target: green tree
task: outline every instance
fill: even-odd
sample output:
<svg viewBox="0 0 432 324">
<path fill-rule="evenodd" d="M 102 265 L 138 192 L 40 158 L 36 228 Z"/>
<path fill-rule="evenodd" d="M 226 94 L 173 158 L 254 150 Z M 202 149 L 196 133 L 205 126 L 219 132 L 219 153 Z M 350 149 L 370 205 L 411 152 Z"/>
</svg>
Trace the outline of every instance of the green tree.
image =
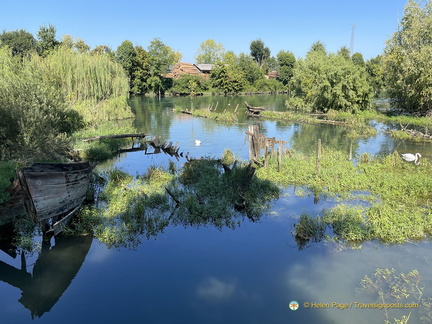
<svg viewBox="0 0 432 324">
<path fill-rule="evenodd" d="M 325 46 L 323 42 L 318 41 L 314 43 L 313 43 L 308 53 L 318 52 L 324 54 L 324 55 L 327 54 L 327 51 Z"/>
<path fill-rule="evenodd" d="M 218 61 L 222 61 L 224 54 L 225 50 L 223 45 L 221 43 L 217 44 L 213 39 L 209 39 L 201 43 L 200 48 L 198 49 L 196 57 L 195 56 L 196 63 L 201 64 L 214 64 L 218 62 Z"/>
<path fill-rule="evenodd" d="M 23 57 L 32 51 L 36 50 L 36 41 L 32 34 L 22 29 L 18 30 L 9 32 L 4 31 L 0 36 L 0 47 L 8 46 L 11 50 L 12 56 L 18 56 Z"/>
<path fill-rule="evenodd" d="M 146 93 L 148 89 L 147 84 L 147 80 L 150 76 L 150 71 L 149 54 L 145 49 L 140 46 L 135 46 L 136 58 L 136 66 L 132 78 L 132 85 L 131 92 L 135 94 L 142 94 Z"/>
<path fill-rule="evenodd" d="M 382 56 L 378 55 L 378 56 L 369 60 L 365 63 L 366 70 L 368 74 L 369 82 L 373 88 L 375 97 L 377 97 L 383 92 L 385 87 L 384 78 L 384 70 L 382 64 Z"/>
<path fill-rule="evenodd" d="M 225 94 L 234 94 L 240 92 L 245 86 L 245 81 L 244 72 L 239 68 L 235 66 L 230 66 L 220 62 L 215 65 L 212 71 L 211 78 L 213 85 L 213 87 L 221 91 Z"/>
<path fill-rule="evenodd" d="M 260 67 L 262 67 L 265 62 L 270 56 L 271 53 L 269 48 L 264 46 L 266 45 L 264 43 L 261 39 L 257 39 L 257 40 L 252 41 L 250 45 L 250 51 L 251 55 Z"/>
<path fill-rule="evenodd" d="M 305 59 L 301 59 L 297 61 L 294 69 L 294 73 L 291 84 L 296 96 L 302 98 L 306 104 L 316 110 L 326 111 L 330 109 L 349 111 L 353 112 L 366 109 L 370 107 L 370 101 L 372 94 L 372 89 L 367 79 L 367 74 L 365 68 L 355 65 L 352 60 L 347 60 L 345 56 L 332 54 L 327 55 L 321 50 L 309 52 Z"/>
<path fill-rule="evenodd" d="M 56 29 L 53 25 L 49 25 L 47 26 L 41 26 L 37 34 L 37 50 L 38 54 L 44 57 L 49 54 L 49 52 L 55 49 L 60 43 L 56 38 Z"/>
<path fill-rule="evenodd" d="M 252 56 L 242 53 L 241 52 L 238 58 L 238 62 L 237 67 L 242 70 L 246 80 L 250 85 L 254 85 L 257 80 L 264 79 L 265 75 L 262 69 L 261 70 L 252 57 Z"/>
<path fill-rule="evenodd" d="M 282 84 L 287 85 L 291 79 L 293 75 L 293 71 L 294 65 L 296 61 L 294 54 L 292 52 L 286 51 L 281 50 L 277 55 L 277 60 L 279 68 L 278 69 L 279 75 L 278 79 Z"/>
<path fill-rule="evenodd" d="M 354 53 L 351 57 L 351 58 L 355 64 L 361 66 L 365 67 L 365 62 L 362 54 L 358 52 Z"/>
<path fill-rule="evenodd" d="M 350 51 L 346 46 L 342 46 L 339 50 L 337 54 L 345 58 L 346 59 L 350 59 L 351 57 Z"/>
<path fill-rule="evenodd" d="M 132 42 L 128 40 L 126 40 L 122 42 L 122 44 L 117 48 L 116 52 L 116 56 L 117 60 L 123 67 L 131 81 L 132 83 L 132 76 L 135 70 L 136 66 L 136 57 L 137 55 L 134 47 Z"/>
<path fill-rule="evenodd" d="M 160 96 L 163 94 L 166 88 L 165 83 L 164 76 L 168 71 L 170 66 L 175 64 L 181 60 L 181 55 L 179 52 L 175 52 L 172 48 L 162 42 L 159 38 L 154 38 L 151 42 L 147 49 L 148 54 L 149 58 L 150 70 L 150 76 L 147 82 L 148 89 L 154 93 L 156 93 Z"/>
<path fill-rule="evenodd" d="M 384 52 L 383 60 L 387 86 L 391 99 L 396 106 L 408 112 L 424 114 L 429 113 L 432 109 L 432 60 L 430 59 L 432 56 L 432 2 L 428 0 L 422 7 L 417 1 L 409 0 L 405 7 L 404 16 L 400 22 L 398 29 L 387 42 Z"/>
<path fill-rule="evenodd" d="M 223 63 L 230 65 L 234 65 L 233 66 L 238 64 L 238 59 L 236 55 L 233 51 L 229 51 L 225 53 L 223 59 Z"/>
</svg>

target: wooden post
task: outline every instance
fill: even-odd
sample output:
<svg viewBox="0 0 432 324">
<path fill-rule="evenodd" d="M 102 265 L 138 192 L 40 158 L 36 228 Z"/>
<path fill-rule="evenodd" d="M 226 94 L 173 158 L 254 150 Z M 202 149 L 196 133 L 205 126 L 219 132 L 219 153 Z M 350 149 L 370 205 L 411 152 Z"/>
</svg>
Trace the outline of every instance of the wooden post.
<svg viewBox="0 0 432 324">
<path fill-rule="evenodd" d="M 264 148 L 265 150 L 265 156 L 264 167 L 268 167 L 268 159 L 269 155 L 268 152 L 269 148 L 269 144 L 268 140 L 266 140 Z"/>
<path fill-rule="evenodd" d="M 318 139 L 318 148 L 317 152 L 316 169 L 316 176 L 318 176 L 320 171 L 320 167 L 321 151 L 321 139 Z"/>
<path fill-rule="evenodd" d="M 250 160 L 258 160 L 260 156 L 260 152 L 259 133 L 259 126 L 257 125 L 249 125 L 247 135 L 248 133 L 249 147 L 249 156 Z"/>
<path fill-rule="evenodd" d="M 352 160 L 352 156 L 353 146 L 352 140 L 350 146 L 349 158 L 350 162 Z"/>
<path fill-rule="evenodd" d="M 282 171 L 281 170 L 282 164 L 281 157 L 282 159 L 283 146 L 282 141 L 279 137 L 278 142 L 278 172 Z"/>
</svg>

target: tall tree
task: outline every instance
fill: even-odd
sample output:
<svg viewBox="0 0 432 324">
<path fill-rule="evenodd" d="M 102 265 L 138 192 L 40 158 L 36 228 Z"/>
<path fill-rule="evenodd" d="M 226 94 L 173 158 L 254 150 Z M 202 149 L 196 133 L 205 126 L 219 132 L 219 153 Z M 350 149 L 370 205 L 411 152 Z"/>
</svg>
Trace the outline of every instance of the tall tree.
<svg viewBox="0 0 432 324">
<path fill-rule="evenodd" d="M 281 50 L 277 55 L 277 58 L 279 77 L 278 76 L 279 81 L 286 85 L 288 84 L 293 75 L 293 71 L 294 65 L 296 61 L 294 54 L 292 52 L 286 51 Z"/>
<path fill-rule="evenodd" d="M 265 47 L 264 43 L 261 39 L 257 39 L 257 40 L 252 41 L 250 45 L 250 49 L 251 55 L 260 67 L 261 67 L 270 56 L 271 53 L 269 48 Z"/>
<path fill-rule="evenodd" d="M 53 25 L 50 25 L 46 26 L 41 26 L 37 34 L 37 48 L 38 54 L 44 57 L 51 51 L 55 49 L 60 43 L 56 38 L 56 29 Z"/>
<path fill-rule="evenodd" d="M 224 54 L 225 50 L 223 45 L 221 43 L 217 44 L 213 39 L 209 39 L 203 42 L 202 42 L 195 58 L 196 59 L 196 63 L 201 64 L 214 64 L 220 61 L 222 61 Z"/>
<path fill-rule="evenodd" d="M 313 43 L 308 53 L 319 52 L 325 55 L 326 54 L 327 54 L 326 48 L 324 44 L 325 43 L 323 43 L 319 41 L 315 41 L 317 42 Z"/>
<path fill-rule="evenodd" d="M 135 46 L 136 58 L 136 67 L 133 73 L 132 87 L 131 89 L 132 93 L 137 94 L 142 94 L 146 93 L 148 88 L 147 85 L 147 80 L 150 76 L 150 71 L 149 54 L 145 49 L 140 46 Z"/>
<path fill-rule="evenodd" d="M 167 73 L 169 66 L 174 64 L 180 61 L 182 55 L 178 52 L 175 52 L 172 48 L 162 42 L 159 38 L 153 39 L 148 47 L 148 51 L 151 69 L 152 76 L 159 76 Z"/>
<path fill-rule="evenodd" d="M 432 55 L 432 1 L 428 0 L 423 7 L 417 1 L 409 0 L 405 7 L 404 16 L 401 21 L 398 29 L 387 42 L 383 58 L 386 75 L 386 81 L 388 88 L 389 94 L 394 104 L 403 109 L 409 112 L 425 114 L 432 112 L 432 60 L 430 59 Z"/>
<path fill-rule="evenodd" d="M 245 81 L 244 72 L 239 68 L 235 66 L 230 66 L 225 64 L 221 62 L 218 62 L 212 71 L 211 78 L 214 88 L 218 89 L 225 94 L 233 94 L 237 93 L 243 89 L 245 85 Z"/>
<path fill-rule="evenodd" d="M 127 40 L 126 40 L 122 42 L 122 44 L 117 48 L 116 53 L 116 57 L 118 62 L 122 65 L 126 72 L 129 78 L 132 79 L 133 72 L 135 71 L 136 65 L 136 55 L 137 55 L 134 47 L 131 41 Z"/>
<path fill-rule="evenodd" d="M 11 50 L 13 56 L 18 56 L 23 57 L 32 51 L 36 49 L 36 41 L 32 34 L 22 29 L 18 30 L 9 32 L 4 31 L 0 36 L 0 47 L 8 46 Z"/>
</svg>

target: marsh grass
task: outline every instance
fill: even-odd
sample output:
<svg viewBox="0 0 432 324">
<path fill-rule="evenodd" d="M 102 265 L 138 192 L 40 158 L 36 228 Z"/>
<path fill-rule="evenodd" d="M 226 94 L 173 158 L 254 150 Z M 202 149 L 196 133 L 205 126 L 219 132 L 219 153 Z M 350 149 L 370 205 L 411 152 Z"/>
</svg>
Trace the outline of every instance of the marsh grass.
<svg viewBox="0 0 432 324">
<path fill-rule="evenodd" d="M 325 224 L 333 230 L 334 238 L 353 243 L 377 239 L 383 242 L 392 243 L 402 243 L 409 240 L 420 240 L 432 235 L 432 217 L 429 203 L 432 193 L 432 169 L 428 160 L 422 160 L 422 164 L 418 166 L 403 161 L 397 152 L 382 158 L 368 156 L 355 165 L 340 152 L 324 147 L 321 159 L 321 167 L 318 176 L 315 169 L 316 157 L 296 153 L 282 157 L 282 170 L 278 172 L 276 159 L 270 159 L 268 168 L 259 168 L 256 175 L 262 179 L 278 183 L 282 186 L 293 185 L 301 185 L 322 199 L 332 197 L 339 201 L 347 202 L 324 212 L 322 216 Z M 363 200 L 362 204 L 353 206 L 349 204 L 350 200 L 357 201 Z"/>
</svg>

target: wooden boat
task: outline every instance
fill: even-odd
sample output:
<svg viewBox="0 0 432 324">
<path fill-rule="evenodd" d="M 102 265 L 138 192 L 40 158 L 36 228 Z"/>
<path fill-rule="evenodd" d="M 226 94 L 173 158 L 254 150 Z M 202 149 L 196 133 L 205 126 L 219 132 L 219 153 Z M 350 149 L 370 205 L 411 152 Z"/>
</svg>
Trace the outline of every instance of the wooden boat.
<svg viewBox="0 0 432 324">
<path fill-rule="evenodd" d="M 35 163 L 28 167 L 21 168 L 18 172 L 18 179 L 27 199 L 24 199 L 27 211 L 34 221 L 40 224 L 43 231 L 52 230 L 55 235 L 62 231 L 67 222 L 79 208 L 84 201 L 90 178 L 89 176 L 93 168 L 89 162 L 80 162 L 76 163 Z"/>
<path fill-rule="evenodd" d="M 255 107 L 251 106 L 246 102 L 244 102 L 248 110 L 248 113 L 251 115 L 259 116 L 261 112 L 265 111 L 267 109 L 264 107 Z"/>
</svg>

